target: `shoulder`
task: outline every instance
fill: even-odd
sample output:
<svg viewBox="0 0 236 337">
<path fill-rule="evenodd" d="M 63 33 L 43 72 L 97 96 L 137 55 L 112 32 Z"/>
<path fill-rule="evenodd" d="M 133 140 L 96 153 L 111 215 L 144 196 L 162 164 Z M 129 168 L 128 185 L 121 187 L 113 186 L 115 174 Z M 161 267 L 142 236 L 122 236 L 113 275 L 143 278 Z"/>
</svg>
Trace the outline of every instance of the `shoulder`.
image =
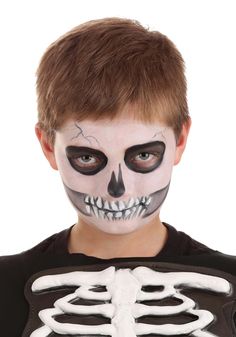
<svg viewBox="0 0 236 337">
<path fill-rule="evenodd" d="M 0 289 L 4 289 L 4 285 L 6 285 L 5 289 L 10 287 L 10 285 L 14 285 L 14 287 L 21 284 L 23 285 L 29 271 L 31 262 L 31 256 L 26 253 L 27 252 L 23 252 L 21 253 L 12 255 L 0 256 Z"/>
<path fill-rule="evenodd" d="M 191 237 L 185 233 L 181 231 L 178 231 L 179 234 L 182 239 L 182 250 L 184 255 L 192 255 L 206 253 L 212 253 L 216 251 L 212 249 L 201 242 L 198 241 Z"/>
<path fill-rule="evenodd" d="M 212 268 L 218 269 L 236 276 L 236 256 L 232 255 L 228 255 L 218 251 L 214 252 L 216 253 L 210 254 L 207 258 L 208 262 Z"/>
<path fill-rule="evenodd" d="M 185 243 L 184 248 L 185 250 L 184 255 L 189 256 L 189 259 L 193 261 L 197 264 L 228 273 L 236 276 L 236 256 L 233 255 L 229 255 L 219 251 L 211 249 L 202 243 L 192 238 L 186 234 L 182 233 L 185 238 Z"/>
<path fill-rule="evenodd" d="M 176 228 L 166 223 L 164 223 L 168 230 L 168 240 L 165 249 L 164 253 L 168 255 L 176 255 L 181 256 L 192 255 L 196 255 L 206 253 L 215 252 L 214 250 L 208 247 L 202 243 L 194 239 L 185 233 L 176 229 Z"/>
<path fill-rule="evenodd" d="M 26 254 L 14 254 L 16 255 L 2 256 L 0 258 L 0 287 L 1 309 L 5 308 L 4 309 L 1 315 L 0 321 L 1 323 L 1 331 L 5 331 L 7 329 L 7 325 L 10 324 L 10 317 L 14 317 L 15 320 L 14 323 L 20 329 L 22 329 L 20 317 L 26 315 L 27 311 L 27 304 L 24 297 L 24 287 L 29 275 L 30 271 L 28 260 Z M 14 306 L 11 305 L 13 304 L 12 299 L 14 302 Z"/>
<path fill-rule="evenodd" d="M 0 256 L 0 275 L 3 277 L 0 277 L 0 282 L 5 278 L 8 273 L 6 274 L 7 271 L 12 271 L 13 274 L 15 269 L 19 270 L 23 270 L 21 268 L 22 264 L 24 264 L 24 259 L 22 255 L 20 254 L 14 254 L 16 255 L 12 255 Z"/>
<path fill-rule="evenodd" d="M 212 252 L 207 252 L 199 254 L 190 255 L 174 256 L 170 256 L 162 259 L 162 261 L 180 264 L 188 266 L 203 267 L 221 272 L 230 274 L 234 276 L 236 276 L 236 256 L 224 254 L 224 253 L 216 251 L 210 251 Z"/>
<path fill-rule="evenodd" d="M 0 283 L 4 280 L 9 280 L 12 276 L 13 278 L 16 276 L 23 275 L 24 271 L 29 268 L 29 264 L 32 259 L 32 257 L 36 255 L 36 253 L 42 252 L 44 251 L 44 247 L 47 246 L 47 239 L 40 243 L 36 246 L 20 253 L 16 254 L 0 256 L 0 273 L 2 276 L 0 279 Z"/>
<path fill-rule="evenodd" d="M 169 232 L 169 241 L 168 246 L 170 247 L 167 252 L 167 254 L 161 256 L 161 259 L 170 262 L 178 263 L 186 265 L 190 265 L 200 267 L 204 267 L 228 273 L 232 275 L 236 276 L 236 256 L 224 254 L 224 253 L 210 248 L 204 244 L 194 239 L 185 233 L 169 225 L 167 225 Z"/>
</svg>

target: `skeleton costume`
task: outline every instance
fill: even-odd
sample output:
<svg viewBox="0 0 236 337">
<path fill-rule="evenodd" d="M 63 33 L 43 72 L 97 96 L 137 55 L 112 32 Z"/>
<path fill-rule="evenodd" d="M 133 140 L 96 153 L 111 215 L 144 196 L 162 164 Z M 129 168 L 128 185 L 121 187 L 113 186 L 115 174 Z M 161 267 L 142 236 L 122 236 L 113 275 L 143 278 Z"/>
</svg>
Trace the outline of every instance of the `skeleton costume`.
<svg viewBox="0 0 236 337">
<path fill-rule="evenodd" d="M 163 248 L 156 256 L 102 259 L 68 251 L 68 241 L 73 226 L 48 238 L 31 249 L 16 255 L 0 257 L 0 328 L 1 336 L 12 337 L 136 337 L 190 336 L 195 337 L 236 337 L 236 258 L 213 250 L 194 240 L 184 233 L 163 222 L 168 232 L 168 238 Z M 87 122 L 76 123 L 70 121 L 57 136 L 55 144 L 55 156 L 67 195 L 83 220 L 102 231 L 115 234 L 132 232 L 143 226 L 157 215 L 168 191 L 175 152 L 175 138 L 172 130 L 166 127 L 154 125 L 148 126 L 134 122 L 130 124 L 103 124 Z M 105 151 L 104 144 L 110 140 L 110 147 Z M 116 143 L 120 145 L 119 149 L 115 151 Z M 123 138 L 128 132 L 129 138 Z"/>
<path fill-rule="evenodd" d="M 168 229 L 168 239 L 162 251 L 156 257 L 140 258 L 119 258 L 106 260 L 79 254 L 68 254 L 67 243 L 71 227 L 46 239 L 35 247 L 18 255 L 0 257 L 0 269 L 1 309 L 0 322 L 1 336 L 13 337 L 58 336 L 90 336 L 114 336 L 119 337 L 148 336 L 178 336 L 231 337 L 236 336 L 235 320 L 236 304 L 236 262 L 235 257 L 226 255 L 210 249 L 165 223 Z"/>
</svg>

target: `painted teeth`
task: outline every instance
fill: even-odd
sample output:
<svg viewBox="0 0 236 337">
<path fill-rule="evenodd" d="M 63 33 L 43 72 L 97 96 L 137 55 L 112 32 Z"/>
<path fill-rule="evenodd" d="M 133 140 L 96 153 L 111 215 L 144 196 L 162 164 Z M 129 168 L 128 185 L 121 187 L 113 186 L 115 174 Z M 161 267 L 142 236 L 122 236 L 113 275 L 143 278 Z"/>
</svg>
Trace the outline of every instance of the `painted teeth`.
<svg viewBox="0 0 236 337">
<path fill-rule="evenodd" d="M 100 218 L 104 218 L 105 212 L 100 210 L 98 211 L 99 215 Z"/>
<path fill-rule="evenodd" d="M 125 217 L 129 216 L 131 213 L 131 209 L 130 211 L 129 209 L 125 211 Z"/>
<path fill-rule="evenodd" d="M 127 208 L 131 208 L 134 204 L 134 198 L 131 198 L 127 206 Z"/>
<path fill-rule="evenodd" d="M 89 215 L 91 212 L 91 207 L 88 205 L 86 205 L 86 210 L 88 213 Z"/>
<path fill-rule="evenodd" d="M 109 210 L 110 209 L 108 201 L 105 201 L 104 206 L 105 209 Z"/>
<path fill-rule="evenodd" d="M 140 216 L 141 217 L 142 217 L 146 210 L 145 208 L 141 211 Z"/>
<path fill-rule="evenodd" d="M 115 212 L 115 217 L 118 218 L 122 217 L 122 212 L 117 212 L 116 214 Z"/>
<path fill-rule="evenodd" d="M 139 198 L 136 198 L 135 202 L 135 206 L 140 204 L 140 202 Z"/>
<path fill-rule="evenodd" d="M 119 209 L 115 202 L 113 201 L 111 201 L 110 205 L 112 210 L 115 211 L 119 211 Z"/>
<path fill-rule="evenodd" d="M 121 211 L 125 209 L 126 207 L 124 202 L 123 201 L 119 201 L 119 210 L 121 210 Z"/>
<path fill-rule="evenodd" d="M 86 205 L 86 209 L 89 215 L 93 213 L 96 217 L 100 219 L 115 220 L 122 220 L 120 219 L 127 220 L 140 216 L 141 216 L 146 212 L 146 208 L 145 207 L 141 205 L 132 207 L 131 209 L 127 209 L 123 211 L 112 212 L 111 210 L 110 212 L 99 210 L 96 206 L 92 206 Z"/>
<path fill-rule="evenodd" d="M 143 208 L 144 207 L 140 205 L 138 208 L 136 215 L 138 217 L 140 214 Z"/>
<path fill-rule="evenodd" d="M 113 214 L 112 213 L 108 213 L 107 216 L 109 219 L 110 220 L 112 220 L 113 216 Z"/>
<path fill-rule="evenodd" d="M 141 203 L 143 203 L 144 204 L 146 200 L 146 198 L 144 197 L 141 198 Z"/>
<path fill-rule="evenodd" d="M 135 207 L 134 206 L 131 210 L 131 217 L 134 215 L 137 208 Z"/>
<path fill-rule="evenodd" d="M 98 197 L 96 201 L 96 204 L 98 208 L 102 208 L 102 201 L 101 197 Z"/>
<path fill-rule="evenodd" d="M 150 204 L 152 199 L 150 196 L 137 198 L 129 198 L 128 202 L 120 201 L 110 201 L 104 200 L 100 197 L 94 197 L 86 195 L 84 200 L 87 213 L 91 215 L 92 213 L 98 218 L 113 220 L 118 219 L 122 219 L 126 220 L 135 217 L 141 216 L 145 213 L 147 208 L 146 206 Z"/>
<path fill-rule="evenodd" d="M 97 218 L 99 218 L 98 210 L 97 207 L 93 207 L 93 209 L 92 207 L 93 211 Z"/>
</svg>

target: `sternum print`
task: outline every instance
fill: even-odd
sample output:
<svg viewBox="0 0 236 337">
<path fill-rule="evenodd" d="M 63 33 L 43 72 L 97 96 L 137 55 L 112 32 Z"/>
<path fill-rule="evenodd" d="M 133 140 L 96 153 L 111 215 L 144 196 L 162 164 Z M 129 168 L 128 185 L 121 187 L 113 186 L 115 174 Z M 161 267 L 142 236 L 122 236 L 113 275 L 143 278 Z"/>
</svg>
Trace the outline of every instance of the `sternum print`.
<svg viewBox="0 0 236 337">
<path fill-rule="evenodd" d="M 112 300 L 111 301 L 115 307 L 115 314 L 112 320 L 112 324 L 115 328 L 115 334 L 111 337 L 136 337 L 135 328 L 134 306 L 142 286 L 138 280 L 133 276 L 129 269 L 123 269 L 116 272 L 113 282 L 107 286 L 107 290 L 111 295 Z"/>
<path fill-rule="evenodd" d="M 48 337 L 53 332 L 62 335 L 108 335 L 114 337 L 129 337 L 144 336 L 148 334 L 158 334 L 166 336 L 184 335 L 189 334 L 195 337 L 219 337 L 205 330 L 214 319 L 214 315 L 208 310 L 195 309 L 196 303 L 190 298 L 182 294 L 177 288 L 195 288 L 229 295 L 231 288 L 230 283 L 223 278 L 192 272 L 158 272 L 146 267 L 138 267 L 134 269 L 121 269 L 115 270 L 115 267 L 110 267 L 102 271 L 92 272 L 75 271 L 68 273 L 44 276 L 35 280 L 32 286 L 32 292 L 39 292 L 64 286 L 78 286 L 75 292 L 60 298 L 54 303 L 54 307 L 41 310 L 39 316 L 44 325 L 33 332 L 30 337 Z M 111 324 L 88 325 L 57 322 L 56 317 L 63 314 L 70 315 L 101 315 L 111 319 Z M 138 323 L 138 317 L 149 316 L 169 316 L 169 324 L 159 324 Z M 180 304 L 163 306 L 142 304 L 141 301 L 156 300 L 162 300 L 170 297 L 178 300 Z M 177 316 L 182 313 L 194 315 L 196 319 L 184 324 L 172 324 L 171 319 L 173 315 Z M 73 300 L 77 298 L 103 301 L 104 304 L 90 305 L 83 305 L 73 304 Z M 148 285 L 162 287 L 160 291 L 147 292 L 141 289 Z M 97 292 L 91 291 L 98 286 L 104 286 L 107 291 Z"/>
</svg>

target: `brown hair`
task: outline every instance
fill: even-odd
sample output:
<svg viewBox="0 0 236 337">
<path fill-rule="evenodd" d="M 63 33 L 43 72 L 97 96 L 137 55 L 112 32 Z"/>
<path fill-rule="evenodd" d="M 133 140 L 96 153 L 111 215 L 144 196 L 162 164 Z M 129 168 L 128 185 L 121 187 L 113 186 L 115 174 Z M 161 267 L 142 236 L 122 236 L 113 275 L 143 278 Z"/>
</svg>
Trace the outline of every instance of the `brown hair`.
<svg viewBox="0 0 236 337">
<path fill-rule="evenodd" d="M 37 71 L 38 114 L 39 124 L 53 143 L 54 131 L 60 128 L 66 120 L 72 118 L 78 120 L 90 119 L 95 121 L 102 118 L 114 118 L 129 104 L 136 107 L 134 118 L 147 123 L 157 121 L 163 122 L 173 128 L 177 138 L 182 127 L 189 117 L 186 96 L 186 82 L 184 74 L 184 62 L 181 55 L 173 43 L 164 35 L 157 31 L 150 31 L 142 26 L 138 21 L 114 17 L 89 21 L 76 27 L 61 37 L 49 46 L 42 58 Z"/>
</svg>

